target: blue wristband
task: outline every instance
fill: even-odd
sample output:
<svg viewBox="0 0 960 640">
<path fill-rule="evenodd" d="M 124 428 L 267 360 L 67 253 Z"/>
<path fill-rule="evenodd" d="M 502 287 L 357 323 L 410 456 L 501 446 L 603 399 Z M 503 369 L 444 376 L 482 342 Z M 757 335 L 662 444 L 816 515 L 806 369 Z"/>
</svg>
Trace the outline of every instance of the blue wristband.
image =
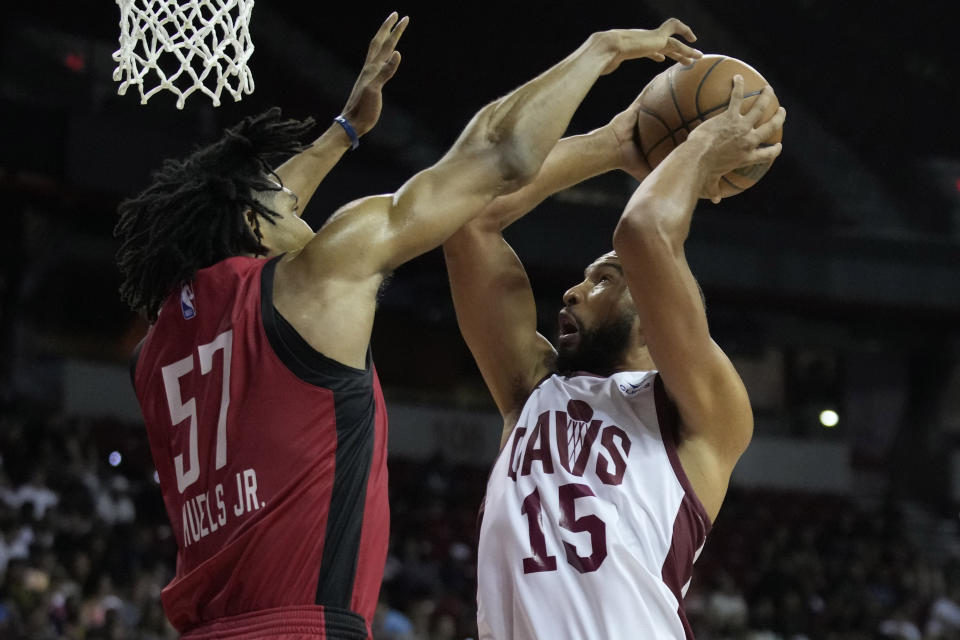
<svg viewBox="0 0 960 640">
<path fill-rule="evenodd" d="M 351 141 L 351 149 L 357 149 L 359 145 L 359 137 L 356 131 L 349 121 L 342 115 L 339 115 L 334 118 L 334 121 L 341 125 L 347 134 Z"/>
</svg>

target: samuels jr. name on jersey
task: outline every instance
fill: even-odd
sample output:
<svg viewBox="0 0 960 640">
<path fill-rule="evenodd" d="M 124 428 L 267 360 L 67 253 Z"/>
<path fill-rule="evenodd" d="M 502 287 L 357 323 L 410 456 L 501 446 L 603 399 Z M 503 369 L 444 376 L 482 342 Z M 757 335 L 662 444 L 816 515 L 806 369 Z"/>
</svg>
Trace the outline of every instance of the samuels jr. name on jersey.
<svg viewBox="0 0 960 640">
<path fill-rule="evenodd" d="M 569 473 L 578 477 L 583 476 L 595 445 L 599 447 L 594 473 L 601 482 L 608 485 L 618 485 L 622 483 L 627 467 L 626 459 L 629 455 L 631 442 L 625 431 L 614 424 L 603 425 L 603 419 L 593 419 L 594 409 L 585 401 L 572 399 L 567 404 L 566 411 L 544 411 L 538 417 L 534 427 L 519 426 L 515 428 L 507 476 L 516 481 L 518 475 L 522 476 L 529 475 L 534 461 L 541 461 L 543 474 L 551 474 L 555 472 L 552 448 L 556 448 L 558 463 Z M 551 430 L 551 413 L 555 427 Z"/>
<path fill-rule="evenodd" d="M 257 478 L 255 470 L 251 468 L 235 473 L 235 493 L 229 497 L 229 505 L 223 483 L 218 483 L 211 492 L 204 492 L 187 499 L 182 506 L 182 514 L 183 546 L 186 547 L 204 538 L 227 524 L 228 516 L 237 518 L 258 510 L 266 506 L 266 502 L 261 502 L 257 495 Z"/>
</svg>

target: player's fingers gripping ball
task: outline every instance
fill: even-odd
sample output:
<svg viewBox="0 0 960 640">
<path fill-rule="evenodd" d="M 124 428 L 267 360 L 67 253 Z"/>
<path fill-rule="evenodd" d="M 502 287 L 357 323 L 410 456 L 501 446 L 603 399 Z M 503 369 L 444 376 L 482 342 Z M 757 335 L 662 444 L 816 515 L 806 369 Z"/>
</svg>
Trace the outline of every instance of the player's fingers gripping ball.
<svg viewBox="0 0 960 640">
<path fill-rule="evenodd" d="M 704 55 L 701 59 L 690 65 L 675 64 L 654 78 L 641 92 L 637 123 L 641 152 L 652 170 L 702 122 L 728 109 L 734 74 L 740 74 L 744 80 L 741 114 L 747 113 L 760 94 L 767 82 L 760 73 L 747 64 L 735 58 L 719 55 Z M 736 169 L 723 176 L 720 181 L 720 197 L 726 197 L 738 194 L 757 183 L 772 165 L 773 160 Z M 766 120 L 773 116 L 779 108 L 779 102 L 774 95 L 761 119 Z M 781 141 L 783 130 L 779 129 L 762 144 L 771 145 Z"/>
</svg>

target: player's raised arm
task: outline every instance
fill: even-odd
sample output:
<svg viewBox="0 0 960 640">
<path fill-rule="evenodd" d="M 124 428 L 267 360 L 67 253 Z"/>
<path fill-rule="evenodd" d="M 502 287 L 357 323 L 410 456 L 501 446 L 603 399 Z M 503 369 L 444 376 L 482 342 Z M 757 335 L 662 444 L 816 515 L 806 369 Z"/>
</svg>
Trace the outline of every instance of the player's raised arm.
<svg viewBox="0 0 960 640">
<path fill-rule="evenodd" d="M 494 399 L 508 426 L 512 426 L 511 416 L 519 410 L 532 387 L 554 368 L 555 350 L 548 340 L 538 333 L 534 299 L 524 267 L 502 235 L 503 229 L 532 210 L 548 197 L 568 187 L 605 172 L 619 168 L 642 180 L 649 170 L 633 138 L 639 103 L 635 101 L 606 125 L 587 134 L 564 138 L 552 149 L 535 180 L 517 191 L 497 198 L 479 215 L 447 240 L 444 250 L 459 327 Z"/>
<path fill-rule="evenodd" d="M 749 442 L 752 432 L 752 413 L 743 384 L 728 358 L 711 339 L 699 290 L 685 258 L 684 245 L 699 194 L 714 195 L 720 176 L 734 168 L 772 160 L 780 151 L 780 143 L 763 149 L 758 145 L 783 124 L 785 112 L 782 108 L 765 123 L 762 114 L 773 94 L 768 86 L 746 115 L 740 115 L 743 79 L 736 75 L 728 111 L 698 126 L 644 181 L 631 198 L 616 229 L 613 240 L 635 304 L 649 351 L 680 414 L 682 437 L 697 454 L 694 475 L 708 478 L 702 486 L 695 487 L 712 517 L 719 508 L 730 471 Z"/>
<path fill-rule="evenodd" d="M 689 62 L 700 53 L 675 39 L 674 34 L 692 38 L 689 28 L 673 18 L 654 30 L 624 29 L 596 33 L 560 63 L 505 96 L 481 109 L 472 119 L 452 147 L 436 164 L 412 177 L 394 194 L 366 198 L 347 205 L 334 214 L 298 255 L 278 267 L 277 306 L 285 316 L 289 312 L 316 319 L 320 313 L 340 330 L 308 340 L 316 348 L 346 363 L 362 361 L 372 326 L 374 293 L 384 275 L 406 261 L 437 246 L 499 196 L 517 190 L 535 178 L 547 156 L 565 130 L 573 114 L 598 77 L 615 69 L 624 60 L 643 57 L 665 58 Z M 308 322 L 298 324 L 295 318 L 290 320 L 298 330 L 309 331 Z M 331 283 L 338 284 L 334 294 Z"/>
<path fill-rule="evenodd" d="M 396 45 L 409 22 L 408 17 L 400 18 L 394 11 L 386 19 L 370 42 L 364 64 L 348 98 L 341 115 L 346 121 L 334 122 L 305 150 L 283 163 L 275 172 L 283 184 L 297 196 L 299 209 L 302 213 L 319 184 L 347 151 L 365 134 L 373 128 L 379 119 L 382 107 L 382 88 L 393 77 L 399 65 L 401 57 Z"/>
<path fill-rule="evenodd" d="M 438 245 L 498 196 L 518 189 L 535 178 L 548 154 L 567 127 L 571 117 L 598 77 L 615 69 L 623 60 L 642 57 L 666 56 L 690 62 L 699 53 L 678 41 L 672 34 L 689 32 L 681 22 L 672 20 L 655 30 L 623 29 L 594 33 L 584 44 L 557 65 L 498 100 L 487 105 L 475 115 L 449 151 L 435 165 L 415 175 L 394 194 L 360 200 L 341 209 L 303 252 L 324 262 L 335 262 L 356 278 L 384 272 Z M 332 252 L 351 259 L 342 261 L 326 259 Z M 336 246 L 330 246 L 326 236 L 337 237 Z M 356 248 L 364 248 L 363 256 L 357 256 Z"/>
</svg>

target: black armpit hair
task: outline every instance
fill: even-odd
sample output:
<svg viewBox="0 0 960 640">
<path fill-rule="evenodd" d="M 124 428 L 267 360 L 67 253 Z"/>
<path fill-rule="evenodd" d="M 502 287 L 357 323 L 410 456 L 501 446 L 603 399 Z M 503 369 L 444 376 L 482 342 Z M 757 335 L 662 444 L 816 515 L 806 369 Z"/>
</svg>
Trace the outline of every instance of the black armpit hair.
<svg viewBox="0 0 960 640">
<path fill-rule="evenodd" d="M 121 203 L 114 235 L 122 242 L 115 258 L 124 279 L 120 288 L 121 299 L 153 322 L 169 292 L 192 279 L 197 271 L 229 257 L 247 254 L 261 255 L 266 253 L 259 230 L 260 217 L 273 223 L 276 213 L 256 200 L 253 193 L 279 188 L 268 177 L 273 177 L 279 183 L 270 163 L 299 152 L 306 148 L 299 140 L 313 125 L 313 120 L 282 120 L 279 108 L 275 107 L 257 116 L 248 117 L 225 133 L 219 141 L 197 149 L 186 159 L 165 161 L 160 169 L 153 174 L 153 181 L 142 193 Z M 244 211 L 254 211 L 253 230 L 244 219 Z"/>
</svg>

